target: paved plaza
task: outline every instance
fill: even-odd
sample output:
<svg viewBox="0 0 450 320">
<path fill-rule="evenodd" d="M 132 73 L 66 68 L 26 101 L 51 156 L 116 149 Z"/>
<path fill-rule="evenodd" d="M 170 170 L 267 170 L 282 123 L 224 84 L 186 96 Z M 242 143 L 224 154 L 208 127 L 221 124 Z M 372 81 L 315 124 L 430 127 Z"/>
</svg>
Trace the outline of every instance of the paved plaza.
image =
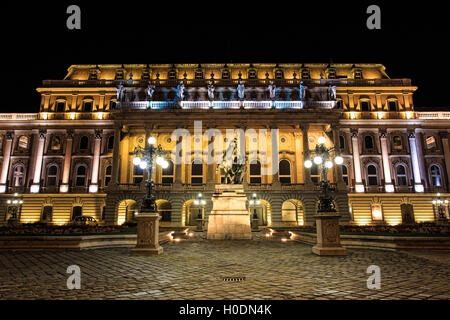
<svg viewBox="0 0 450 320">
<path fill-rule="evenodd" d="M 198 239 L 164 244 L 164 254 L 157 256 L 133 256 L 128 248 L 103 249 L 80 251 L 32 251 L 0 252 L 0 299 L 450 299 L 450 261 L 447 253 L 409 253 L 373 250 L 349 249 L 348 257 L 320 257 L 311 253 L 311 246 L 296 242 L 283 242 L 259 239 L 248 241 L 212 241 Z M 378 265 L 381 269 L 381 290 L 368 290 L 366 282 L 369 276 L 366 271 L 369 265 Z M 69 275 L 65 272 L 69 265 L 78 265 L 81 270 L 81 289 L 68 290 L 66 284 Z"/>
</svg>

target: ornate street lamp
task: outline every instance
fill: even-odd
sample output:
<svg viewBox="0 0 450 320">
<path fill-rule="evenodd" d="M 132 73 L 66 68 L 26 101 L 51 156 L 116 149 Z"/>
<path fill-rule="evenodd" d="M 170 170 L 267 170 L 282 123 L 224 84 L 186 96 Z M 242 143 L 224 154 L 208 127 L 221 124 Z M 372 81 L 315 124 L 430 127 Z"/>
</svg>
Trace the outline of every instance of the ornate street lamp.
<svg viewBox="0 0 450 320">
<path fill-rule="evenodd" d="M 197 221 L 197 231 L 203 231 L 203 210 L 206 204 L 206 202 L 203 198 L 203 197 L 202 193 L 199 193 L 194 201 L 194 205 L 197 206 L 198 210 L 198 213 L 196 221 Z"/>
<path fill-rule="evenodd" d="M 333 161 L 339 165 L 343 163 L 343 158 L 337 154 L 335 147 L 329 148 L 325 147 L 326 137 L 320 136 L 314 151 L 309 152 L 312 159 L 305 160 L 305 168 L 312 168 L 313 162 L 319 167 L 321 174 L 320 186 L 321 192 L 319 196 L 319 201 L 316 218 L 317 236 L 317 243 L 312 249 L 313 253 L 320 255 L 346 255 L 346 249 L 340 245 L 339 224 L 339 215 L 336 211 L 332 196 L 330 194 L 330 183 L 327 177 L 328 170 L 333 167 Z"/>
<path fill-rule="evenodd" d="M 257 214 L 257 208 L 261 203 L 261 202 L 257 197 L 256 193 L 253 193 L 252 197 L 249 201 L 249 208 L 252 209 L 253 209 L 252 226 L 252 230 L 257 231 L 255 230 L 259 230 L 259 220 Z"/>
<path fill-rule="evenodd" d="M 156 168 L 156 165 L 160 165 L 163 168 L 167 168 L 169 164 L 164 158 L 166 152 L 162 149 L 161 145 L 155 146 L 157 140 L 153 137 L 148 137 L 148 144 L 144 148 L 139 146 L 136 147 L 133 153 L 135 157 L 133 160 L 133 164 L 147 171 L 146 189 L 146 193 L 143 199 L 140 211 L 136 218 L 138 220 L 137 235 L 137 246 L 133 250 L 135 253 L 158 254 L 162 253 L 163 248 L 159 246 L 159 221 L 161 218 L 157 212 L 154 191 L 154 187 L 153 174 Z"/>
<path fill-rule="evenodd" d="M 449 206 L 449 202 L 446 198 L 446 200 L 441 200 L 441 194 L 437 192 L 437 198 L 432 199 L 433 208 L 434 218 L 437 224 L 445 224 L 449 221 L 448 220 L 446 212 L 450 209 Z"/>
<path fill-rule="evenodd" d="M 7 206 L 9 215 L 10 213 L 10 217 L 8 220 L 8 224 L 15 224 L 19 223 L 23 201 L 23 200 L 22 196 L 19 196 L 18 193 L 14 193 L 13 197 L 9 199 L 6 200 L 8 207 Z"/>
</svg>

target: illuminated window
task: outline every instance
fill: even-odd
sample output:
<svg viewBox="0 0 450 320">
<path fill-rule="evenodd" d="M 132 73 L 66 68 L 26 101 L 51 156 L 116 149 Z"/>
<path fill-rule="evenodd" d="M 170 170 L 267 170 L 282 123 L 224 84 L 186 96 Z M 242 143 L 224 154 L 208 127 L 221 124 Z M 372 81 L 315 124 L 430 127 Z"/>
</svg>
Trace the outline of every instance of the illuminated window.
<svg viewBox="0 0 450 320">
<path fill-rule="evenodd" d="M 261 165 L 259 161 L 255 159 L 254 159 L 249 163 L 250 174 L 249 179 L 250 177 L 250 183 L 259 184 L 262 182 L 261 173 Z"/>
<path fill-rule="evenodd" d="M 21 150 L 27 150 L 29 145 L 29 137 L 25 136 L 20 136 L 18 140 L 18 149 Z"/>
<path fill-rule="evenodd" d="M 50 149 L 54 151 L 57 151 L 61 149 L 61 138 L 58 136 L 52 136 L 50 143 Z"/>
<path fill-rule="evenodd" d="M 165 184 L 172 184 L 174 180 L 174 166 L 172 161 L 171 160 L 167 160 L 168 164 L 168 167 L 162 169 L 162 183 Z"/>
<path fill-rule="evenodd" d="M 291 171 L 290 164 L 288 160 L 281 160 L 279 163 L 279 179 L 281 183 L 291 184 Z"/>
<path fill-rule="evenodd" d="M 373 137 L 369 135 L 368 135 L 364 137 L 364 142 L 366 150 L 367 149 L 373 149 L 374 147 Z"/>
<path fill-rule="evenodd" d="M 393 148 L 396 150 L 402 150 L 403 146 L 402 145 L 402 140 L 400 136 L 394 136 L 393 139 Z"/>
<path fill-rule="evenodd" d="M 396 169 L 397 183 L 397 185 L 402 186 L 406 186 L 407 184 L 407 179 L 406 168 L 403 164 L 399 164 Z"/>
<path fill-rule="evenodd" d="M 342 177 L 346 185 L 348 185 L 349 181 L 348 174 L 348 170 L 346 166 L 344 165 L 342 165 Z"/>
<path fill-rule="evenodd" d="M 136 166 L 134 166 L 133 173 L 133 183 L 136 184 L 140 184 L 143 180 L 144 173 L 144 169 L 140 168 L 140 166 L 138 165 Z"/>
<path fill-rule="evenodd" d="M 427 149 L 432 150 L 430 149 L 435 149 L 436 147 L 436 140 L 434 136 L 428 136 L 426 139 L 426 143 Z"/>
<path fill-rule="evenodd" d="M 86 185 L 86 181 L 87 171 L 86 165 L 82 164 L 77 167 L 75 177 L 75 186 L 79 187 L 83 187 Z"/>
<path fill-rule="evenodd" d="M 53 187 L 57 185 L 58 167 L 55 165 L 50 165 L 47 170 L 47 184 L 45 184 L 49 187 Z"/>
<path fill-rule="evenodd" d="M 360 101 L 361 112 L 362 111 L 370 111 L 370 102 L 366 100 L 362 100 L 364 101 Z"/>
<path fill-rule="evenodd" d="M 83 104 L 83 112 L 92 112 L 93 108 L 93 102 L 91 101 L 84 101 Z"/>
<path fill-rule="evenodd" d="M 89 138 L 86 136 L 82 136 L 80 140 L 79 149 L 82 150 L 87 150 L 89 145 Z"/>
<path fill-rule="evenodd" d="M 24 166 L 20 164 L 15 167 L 13 173 L 13 186 L 18 187 L 23 186 L 24 182 Z"/>
<path fill-rule="evenodd" d="M 392 112 L 393 112 L 397 111 L 397 101 L 393 100 L 389 100 L 391 101 L 388 101 L 388 110 Z"/>
<path fill-rule="evenodd" d="M 378 184 L 378 177 L 377 168 L 375 165 L 371 164 L 367 166 L 367 171 L 368 185 L 373 186 L 377 186 Z"/>
<path fill-rule="evenodd" d="M 196 160 L 192 162 L 191 169 L 191 184 L 202 184 L 203 182 L 203 165 L 200 160 Z"/>
<path fill-rule="evenodd" d="M 372 204 L 371 209 L 372 220 L 375 221 L 383 221 L 383 216 L 382 205 L 380 204 Z"/>
<path fill-rule="evenodd" d="M 63 112 L 65 111 L 65 107 L 66 105 L 65 101 L 58 101 L 56 104 L 56 108 L 55 108 L 56 110 L 54 111 L 59 112 Z"/>
<path fill-rule="evenodd" d="M 432 186 L 437 187 L 442 187 L 442 181 L 441 170 L 439 166 L 437 165 L 432 165 L 430 168 L 430 174 Z"/>
<path fill-rule="evenodd" d="M 112 172 L 112 165 L 108 165 L 105 170 L 104 187 L 108 186 L 111 180 Z"/>
</svg>

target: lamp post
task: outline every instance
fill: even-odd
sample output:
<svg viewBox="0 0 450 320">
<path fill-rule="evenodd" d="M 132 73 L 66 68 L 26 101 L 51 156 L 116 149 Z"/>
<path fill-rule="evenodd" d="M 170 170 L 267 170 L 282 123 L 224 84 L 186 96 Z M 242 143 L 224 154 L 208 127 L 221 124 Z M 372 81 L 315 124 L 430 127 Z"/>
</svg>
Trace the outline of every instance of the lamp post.
<svg viewBox="0 0 450 320">
<path fill-rule="evenodd" d="M 336 154 L 335 146 L 330 148 L 325 147 L 326 138 L 321 135 L 314 150 L 310 152 L 311 159 L 305 160 L 305 168 L 311 168 L 314 162 L 319 167 L 321 174 L 320 188 L 321 192 L 319 196 L 319 200 L 316 218 L 317 238 L 317 244 L 312 248 L 312 252 L 318 255 L 346 255 L 346 249 L 342 247 L 340 243 L 339 226 L 339 215 L 336 211 L 330 191 L 330 183 L 327 177 L 328 169 L 333 168 L 333 162 L 339 165 L 343 163 L 343 158 Z"/>
<path fill-rule="evenodd" d="M 132 251 L 136 253 L 151 254 L 158 254 L 162 253 L 163 249 L 159 244 L 159 221 L 161 218 L 156 209 L 156 204 L 155 200 L 153 174 L 156 168 L 156 165 L 160 165 L 163 169 L 168 167 L 168 163 L 164 158 L 165 152 L 160 145 L 156 147 L 156 140 L 153 136 L 148 138 L 148 143 L 144 148 L 139 146 L 136 147 L 133 153 L 135 157 L 133 160 L 133 164 L 139 167 L 147 172 L 147 179 L 145 184 L 146 188 L 146 193 L 143 199 L 140 212 L 138 213 L 136 218 L 138 222 L 137 231 L 137 245 Z"/>
<path fill-rule="evenodd" d="M 196 205 L 198 209 L 198 213 L 196 221 L 197 221 L 197 230 L 195 231 L 203 231 L 203 220 L 204 222 L 203 215 L 203 210 L 206 204 L 206 202 L 203 198 L 203 197 L 202 193 L 199 193 L 194 201 L 194 205 Z"/>
<path fill-rule="evenodd" d="M 254 231 L 258 231 L 259 229 L 259 220 L 257 214 L 257 208 L 260 204 L 261 202 L 257 197 L 256 193 L 253 193 L 252 197 L 249 201 L 249 205 L 250 209 L 253 209 L 252 222 L 252 230 Z"/>
<path fill-rule="evenodd" d="M 8 220 L 8 224 L 12 224 L 15 225 L 19 223 L 20 221 L 21 210 L 23 202 L 23 200 L 22 196 L 19 196 L 18 193 L 14 193 L 13 197 L 9 199 L 6 200 L 8 206 L 7 208 L 9 214 L 10 212 L 10 216 Z"/>
<path fill-rule="evenodd" d="M 447 199 L 445 200 L 441 200 L 441 194 L 437 192 L 437 198 L 436 198 L 432 200 L 433 208 L 434 218 L 437 224 L 447 224 L 448 222 L 446 211 L 449 210 L 449 203 Z"/>
</svg>

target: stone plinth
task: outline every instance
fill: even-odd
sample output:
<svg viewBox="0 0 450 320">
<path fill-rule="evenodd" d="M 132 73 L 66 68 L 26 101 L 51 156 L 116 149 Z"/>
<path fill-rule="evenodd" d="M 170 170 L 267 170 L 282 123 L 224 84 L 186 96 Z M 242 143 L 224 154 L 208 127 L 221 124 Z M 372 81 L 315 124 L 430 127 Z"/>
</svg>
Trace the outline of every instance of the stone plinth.
<svg viewBox="0 0 450 320">
<path fill-rule="evenodd" d="M 223 240 L 226 239 L 251 239 L 250 216 L 246 208 L 247 197 L 246 196 L 242 185 L 217 185 L 212 198 L 213 208 L 209 217 L 208 222 L 207 239 Z"/>
<path fill-rule="evenodd" d="M 336 213 L 330 212 L 325 213 L 319 213 L 315 216 L 316 218 L 317 241 L 316 245 L 312 247 L 312 252 L 318 255 L 329 256 L 343 256 L 347 255 L 347 250 L 341 246 L 340 241 L 339 218 L 340 216 Z"/>
<path fill-rule="evenodd" d="M 158 213 L 141 213 L 136 216 L 137 222 L 137 243 L 136 247 L 132 251 L 133 253 L 150 255 L 159 254 L 163 253 L 163 248 L 159 244 L 159 221 L 161 218 Z"/>
</svg>

